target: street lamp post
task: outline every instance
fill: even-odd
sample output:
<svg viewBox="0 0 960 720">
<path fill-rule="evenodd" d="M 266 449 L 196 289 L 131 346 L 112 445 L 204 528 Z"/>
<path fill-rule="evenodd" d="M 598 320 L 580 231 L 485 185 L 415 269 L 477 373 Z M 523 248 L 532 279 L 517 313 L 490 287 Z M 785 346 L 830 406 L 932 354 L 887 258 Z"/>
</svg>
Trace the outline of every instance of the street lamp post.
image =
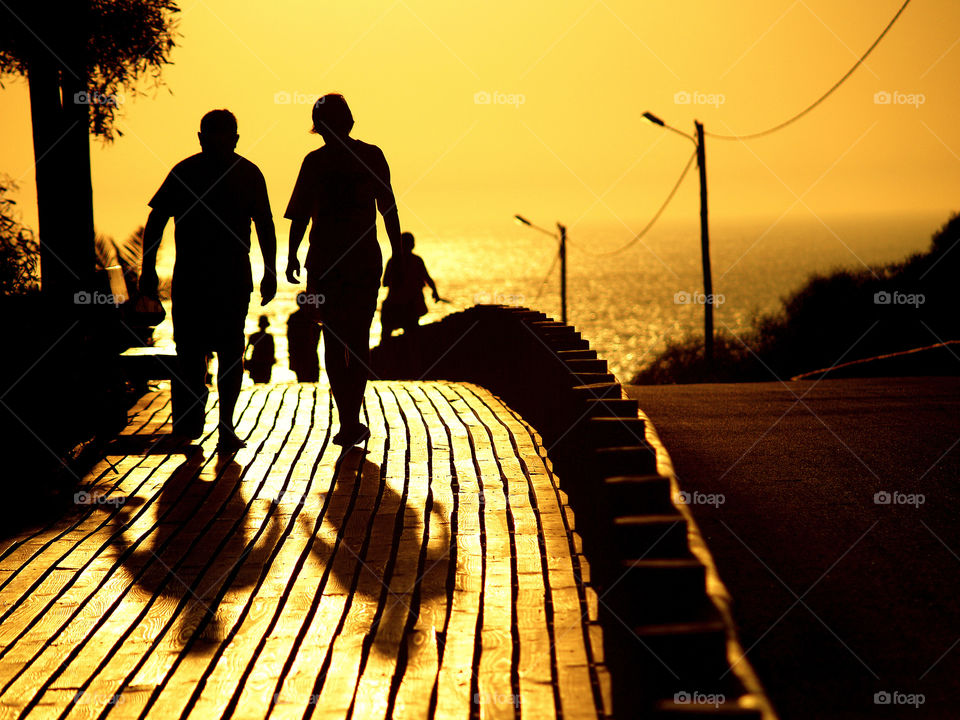
<svg viewBox="0 0 960 720">
<path fill-rule="evenodd" d="M 706 166 L 703 124 L 695 120 L 696 136 L 690 135 L 668 125 L 661 119 L 649 112 L 644 112 L 643 118 L 652 123 L 670 130 L 689 139 L 695 144 L 699 171 L 700 189 L 700 206 L 701 248 L 704 290 L 704 353 L 707 364 L 712 363 L 714 339 L 712 275 L 710 257 Z"/>
<path fill-rule="evenodd" d="M 517 221 L 522 224 L 537 230 L 559 240 L 560 280 L 561 312 L 561 320 L 565 325 L 567 322 L 567 269 L 566 238 L 567 228 L 562 223 L 557 222 L 558 236 L 551 231 L 536 225 L 521 215 L 518 214 L 514 216 Z"/>
</svg>

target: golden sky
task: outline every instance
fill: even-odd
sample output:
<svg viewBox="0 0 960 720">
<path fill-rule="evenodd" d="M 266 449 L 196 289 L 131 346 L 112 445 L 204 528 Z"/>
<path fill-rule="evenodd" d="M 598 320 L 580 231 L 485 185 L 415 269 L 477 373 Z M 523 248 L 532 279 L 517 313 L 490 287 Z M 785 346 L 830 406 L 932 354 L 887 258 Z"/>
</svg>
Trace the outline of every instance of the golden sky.
<svg viewBox="0 0 960 720">
<path fill-rule="evenodd" d="M 288 224 L 281 218 L 302 157 L 321 141 L 308 133 L 311 104 L 320 93 L 344 93 L 356 116 L 355 136 L 382 146 L 390 163 L 404 227 L 428 235 L 469 227 L 497 233 L 519 211 L 545 223 L 616 222 L 638 230 L 662 202 L 694 147 L 680 136 L 640 121 L 646 109 L 687 133 L 697 117 L 713 132 L 739 134 L 765 129 L 803 109 L 845 73 L 891 18 L 903 0 L 674 0 L 668 3 L 622 0 L 441 2 L 437 0 L 326 2 L 286 0 L 182 0 L 178 44 L 159 91 L 144 83 L 142 96 L 125 95 L 118 126 L 126 135 L 110 145 L 93 142 L 93 173 L 96 223 L 106 233 L 123 237 L 145 221 L 148 201 L 172 165 L 199 150 L 195 135 L 201 115 L 211 108 L 229 107 L 240 119 L 239 152 L 262 167 L 283 238 Z M 887 38 L 836 94 L 805 118 L 776 134 L 746 143 L 707 140 L 711 217 L 721 218 L 925 212 L 946 213 L 959 206 L 960 140 L 956 78 L 960 76 L 960 4 L 955 0 L 914 0 Z M 28 95 L 24 81 L 8 81 L 0 94 L 0 170 L 20 181 L 19 201 L 26 223 L 36 226 Z M 691 174 L 664 219 L 695 215 L 698 201 L 695 172 Z"/>
</svg>

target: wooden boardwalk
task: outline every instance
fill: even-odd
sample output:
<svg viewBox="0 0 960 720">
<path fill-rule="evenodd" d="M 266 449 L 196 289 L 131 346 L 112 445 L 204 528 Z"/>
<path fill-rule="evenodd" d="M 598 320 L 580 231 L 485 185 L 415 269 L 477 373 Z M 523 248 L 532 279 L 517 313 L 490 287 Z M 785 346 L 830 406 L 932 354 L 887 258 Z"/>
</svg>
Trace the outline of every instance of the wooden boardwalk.
<svg viewBox="0 0 960 720">
<path fill-rule="evenodd" d="M 0 716 L 41 718 L 226 717 L 259 718 L 598 718 L 610 709 L 609 679 L 603 663 L 596 600 L 571 514 L 537 435 L 501 402 L 479 386 L 438 382 L 376 382 L 369 385 L 363 410 L 373 435 L 365 446 L 344 454 L 330 440 L 337 424 L 328 389 L 322 385 L 263 385 L 243 391 L 238 408 L 238 431 L 249 445 L 227 461 L 215 456 L 215 394 L 211 398 L 201 453 L 168 444 L 170 405 L 166 390 L 150 392 L 135 406 L 130 423 L 84 480 L 72 511 L 48 526 L 0 543 Z"/>
</svg>

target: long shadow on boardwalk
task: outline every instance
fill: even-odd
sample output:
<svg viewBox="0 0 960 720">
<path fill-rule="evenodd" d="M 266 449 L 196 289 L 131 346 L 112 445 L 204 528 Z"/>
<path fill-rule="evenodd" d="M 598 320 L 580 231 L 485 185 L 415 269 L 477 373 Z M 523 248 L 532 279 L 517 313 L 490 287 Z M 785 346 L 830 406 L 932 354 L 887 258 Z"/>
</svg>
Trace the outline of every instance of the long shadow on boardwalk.
<svg viewBox="0 0 960 720">
<path fill-rule="evenodd" d="M 395 697 L 397 683 L 403 678 L 406 667 L 419 665 L 421 652 L 433 657 L 436 663 L 442 662 L 444 630 L 451 602 L 452 585 L 450 533 L 441 508 L 429 500 L 425 508 L 418 500 L 409 500 L 410 479 L 407 475 L 400 493 L 383 477 L 383 468 L 367 459 L 367 451 L 353 448 L 342 454 L 330 486 L 331 492 L 318 515 L 298 517 L 304 532 L 313 535 L 311 550 L 325 571 L 322 595 L 318 592 L 303 624 L 304 629 L 324 598 L 339 595 L 349 596 L 317 675 L 314 691 L 319 695 L 332 668 L 343 674 L 342 661 L 352 662 L 358 679 L 371 661 L 371 651 L 395 670 L 391 698 Z M 320 531 L 326 519 L 330 523 L 328 532 Z"/>
<path fill-rule="evenodd" d="M 244 566 L 261 569 L 283 530 L 278 523 L 271 520 L 267 536 L 252 547 L 248 547 L 249 540 L 242 526 L 237 532 L 233 525 L 248 511 L 241 490 L 242 466 L 232 460 L 218 460 L 214 465 L 212 479 L 204 471 L 204 458 L 201 452 L 196 452 L 173 470 L 165 482 L 156 503 L 156 517 L 162 518 L 149 546 L 132 549 L 128 540 L 122 534 L 113 542 L 128 571 L 135 576 L 146 566 L 151 566 L 137 580 L 137 584 L 155 600 L 168 599 L 178 603 L 172 615 L 179 621 L 178 644 L 186 650 L 197 649 L 196 643 L 218 643 L 224 636 L 216 610 L 216 596 L 224 581 L 230 582 L 231 590 L 240 591 L 251 588 L 255 582 L 255 574 L 242 571 Z M 222 506 L 212 502 L 189 502 L 199 496 L 192 483 L 216 483 L 216 492 L 227 496 Z M 125 506 L 118 519 L 124 525 L 130 520 Z M 211 557 L 217 561 L 211 565 Z"/>
<path fill-rule="evenodd" d="M 310 550 L 324 574 L 315 596 L 294 606 L 293 618 L 305 632 L 324 597 L 346 595 L 346 602 L 327 648 L 312 648 L 312 654 L 321 656 L 314 689 L 319 696 L 331 668 L 343 673 L 342 660 L 353 663 L 357 679 L 363 674 L 373 651 L 390 664 L 396 663 L 398 681 L 407 665 L 416 665 L 421 651 L 442 660 L 444 629 L 450 603 L 450 533 L 436 506 L 426 512 L 416 500 L 407 501 L 408 477 L 400 494 L 382 476 L 381 467 L 366 458 L 366 452 L 355 447 L 340 456 L 328 485 L 316 476 L 314 488 L 329 488 L 317 513 L 299 512 L 296 528 L 310 539 Z M 229 641 L 230 629 L 219 606 L 225 598 L 241 596 L 247 603 L 290 519 L 277 512 L 280 497 L 272 498 L 264 517 L 250 516 L 252 506 L 244 496 L 244 467 L 232 460 L 208 465 L 199 451 L 178 465 L 165 481 L 156 501 L 155 517 L 160 518 L 147 546 L 134 547 L 123 534 L 114 541 L 117 556 L 156 608 L 176 606 L 157 619 L 170 625 L 169 635 L 182 653 L 206 655 L 218 644 Z M 422 607 L 434 621 L 426 632 L 416 629 Z M 129 522 L 130 509 L 123 507 L 117 520 L 121 526 Z M 254 529 L 266 522 L 266 533 L 253 542 Z M 294 659 L 292 654 L 283 670 L 278 669 L 281 679 Z"/>
</svg>

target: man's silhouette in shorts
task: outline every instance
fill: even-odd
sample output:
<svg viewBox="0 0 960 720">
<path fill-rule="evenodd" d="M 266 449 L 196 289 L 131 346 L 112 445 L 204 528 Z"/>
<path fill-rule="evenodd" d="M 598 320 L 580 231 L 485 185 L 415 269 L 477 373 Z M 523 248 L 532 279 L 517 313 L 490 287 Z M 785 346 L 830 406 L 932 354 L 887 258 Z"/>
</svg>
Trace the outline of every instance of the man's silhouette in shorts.
<svg viewBox="0 0 960 720">
<path fill-rule="evenodd" d="M 172 382 L 173 429 L 176 434 L 192 438 L 202 435 L 207 394 L 205 379 L 207 352 L 216 352 L 218 358 L 219 424 L 219 450 L 226 452 L 245 446 L 234 430 L 233 415 L 243 378 L 244 324 L 253 287 L 250 260 L 250 223 L 254 222 L 264 263 L 264 276 L 260 285 L 261 305 L 266 305 L 276 294 L 276 237 L 264 178 L 257 166 L 234 152 L 238 139 L 236 118 L 227 110 L 212 110 L 202 118 L 198 135 L 202 151 L 176 164 L 150 202 L 151 211 L 144 232 L 144 253 L 139 289 L 146 295 L 157 298 L 156 256 L 168 218 L 175 218 L 176 257 L 171 290 L 173 327 L 179 367 Z"/>
<path fill-rule="evenodd" d="M 325 144 L 305 157 L 284 217 L 291 219 L 287 279 L 298 284 L 300 267 L 297 252 L 309 222 L 313 221 L 305 266 L 307 278 L 307 302 L 317 307 L 323 326 L 325 365 L 342 426 L 333 441 L 345 447 L 361 443 L 369 437 L 369 429 L 359 421 L 369 364 L 370 325 L 376 308 L 382 265 L 381 251 L 376 236 L 376 210 L 382 214 L 391 246 L 395 276 L 403 273 L 399 220 L 388 165 L 380 148 L 349 137 L 354 121 L 344 97 L 336 93 L 322 96 L 312 108 L 313 131 L 322 135 Z"/>
</svg>

